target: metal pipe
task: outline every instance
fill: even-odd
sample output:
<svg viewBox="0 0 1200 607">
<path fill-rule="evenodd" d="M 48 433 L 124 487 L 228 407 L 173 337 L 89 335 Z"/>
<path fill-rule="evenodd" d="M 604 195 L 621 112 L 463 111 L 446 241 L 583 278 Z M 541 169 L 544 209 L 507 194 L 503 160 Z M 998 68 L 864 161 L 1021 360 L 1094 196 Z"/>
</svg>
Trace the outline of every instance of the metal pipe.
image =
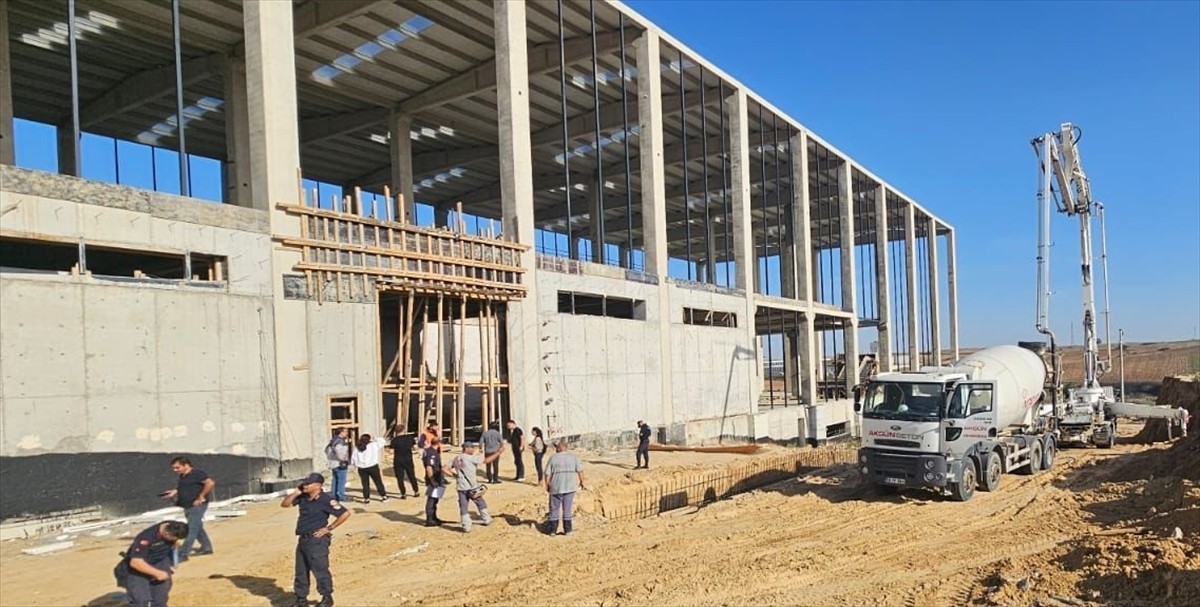
<svg viewBox="0 0 1200 607">
<path fill-rule="evenodd" d="M 76 40 L 76 0 L 68 0 L 68 28 L 72 113 L 72 139 L 73 175 L 77 177 L 82 176 L 80 141 L 81 137 L 78 62 L 78 52 Z"/>
<path fill-rule="evenodd" d="M 567 102 L 567 97 L 564 26 L 563 13 L 563 0 L 558 0 L 557 6 L 560 71 L 560 87 L 562 130 L 562 142 L 565 188 L 567 245 L 567 257 L 574 260 L 577 256 L 573 242 L 572 228 L 571 181 L 569 165 L 571 153 L 569 146 L 569 136 L 567 120 L 568 111 Z M 556 239 L 555 249 L 557 253 L 557 237 Z"/>
<path fill-rule="evenodd" d="M 1104 307 L 1103 313 L 1105 318 L 1105 336 L 1104 340 L 1107 348 L 1107 360 L 1111 366 L 1112 359 L 1109 288 L 1107 257 L 1106 230 L 1104 207 L 1102 203 L 1097 202 L 1096 205 L 1098 218 L 1100 225 L 1100 235 Z"/>
<path fill-rule="evenodd" d="M 711 242 L 711 234 L 710 199 L 707 133 L 707 109 L 705 95 L 705 68 L 700 66 L 700 94 L 702 133 L 702 147 L 704 194 L 704 222 L 705 228 L 704 232 L 706 268 L 705 282 L 715 284 L 715 259 L 708 258 L 708 252 L 714 249 Z"/>
<path fill-rule="evenodd" d="M 1118 348 L 1120 360 L 1119 359 L 1120 375 L 1120 397 L 1122 401 L 1126 401 L 1125 380 L 1124 349 L 1123 344 L 1123 329 L 1118 329 L 1119 341 L 1119 348 Z"/>
<path fill-rule="evenodd" d="M 190 182 L 188 160 L 186 146 L 184 115 L 184 100 L 181 48 L 180 0 L 172 0 L 172 12 L 176 94 L 177 110 L 176 115 L 179 147 L 180 183 L 180 191 L 182 196 L 190 196 Z"/>
<path fill-rule="evenodd" d="M 1046 134 L 1032 141 L 1039 158 L 1039 178 L 1037 194 L 1038 209 L 1036 290 L 1037 288 L 1035 329 L 1049 338 L 1055 385 L 1059 383 L 1055 333 L 1049 328 L 1050 289 L 1049 291 L 1050 256 L 1051 155 L 1052 138 Z"/>
<path fill-rule="evenodd" d="M 624 265 L 629 269 L 633 269 L 633 231 L 632 176 L 630 164 L 630 131 L 628 110 L 627 69 L 624 14 L 619 12 L 618 25 L 620 41 L 621 81 L 623 126 L 623 142 L 625 158 L 625 178 L 627 234 L 627 260 L 623 261 Z"/>
<path fill-rule="evenodd" d="M 604 215 L 605 203 L 605 185 L 603 169 L 603 153 L 601 139 L 601 123 L 600 119 L 598 54 L 595 9 L 595 0 L 589 0 L 590 33 L 592 42 L 592 63 L 594 134 L 594 148 L 596 163 L 596 175 L 597 191 L 591 193 L 596 207 L 595 217 L 591 218 L 597 227 L 598 240 L 591 244 L 600 251 L 592 251 L 592 261 L 602 264 L 606 263 L 605 219 Z"/>
</svg>

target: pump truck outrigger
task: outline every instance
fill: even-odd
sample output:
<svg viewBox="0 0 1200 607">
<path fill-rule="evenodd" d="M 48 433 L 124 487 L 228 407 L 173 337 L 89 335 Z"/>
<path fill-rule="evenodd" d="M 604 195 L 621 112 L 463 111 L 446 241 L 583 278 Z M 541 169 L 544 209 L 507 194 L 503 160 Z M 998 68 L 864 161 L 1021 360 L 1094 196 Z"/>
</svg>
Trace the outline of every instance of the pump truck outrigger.
<svg viewBox="0 0 1200 607">
<path fill-rule="evenodd" d="M 962 502 L 970 499 L 976 490 L 993 491 L 999 486 L 1001 475 L 1010 472 L 1033 474 L 1053 467 L 1059 445 L 1070 443 L 1113 447 L 1118 415 L 1168 419 L 1168 428 L 1186 429 L 1187 410 L 1118 402 L 1109 387 L 1100 386 L 1099 377 L 1111 365 L 1098 359 L 1092 282 L 1091 211 L 1095 207 L 1101 219 L 1102 260 L 1106 263 L 1102 205 L 1092 201 L 1090 187 L 1078 157 L 1079 129 L 1067 122 L 1058 130 L 1032 140 L 1039 159 L 1037 289 L 1037 330 L 1049 338 L 1050 352 L 1043 359 L 1040 342 L 998 346 L 978 351 L 948 366 L 926 366 L 913 373 L 880 373 L 856 389 L 855 410 L 862 413 L 863 445 L 859 452 L 858 464 L 862 488 L 884 493 L 903 487 L 934 488 Z M 1056 200 L 1060 212 L 1080 217 L 1084 342 L 1084 378 L 1081 386 L 1063 397 L 1056 340 L 1048 324 L 1049 294 L 1050 200 Z M 1107 272 L 1105 268 L 1105 292 L 1107 309 Z M 1054 190 L 1052 176 L 1059 186 Z"/>
</svg>

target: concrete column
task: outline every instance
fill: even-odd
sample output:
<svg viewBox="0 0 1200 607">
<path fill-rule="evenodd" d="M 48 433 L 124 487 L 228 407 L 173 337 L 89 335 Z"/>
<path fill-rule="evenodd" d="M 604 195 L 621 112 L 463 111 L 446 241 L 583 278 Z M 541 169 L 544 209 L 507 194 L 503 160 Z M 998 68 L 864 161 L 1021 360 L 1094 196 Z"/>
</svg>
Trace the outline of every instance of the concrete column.
<svg viewBox="0 0 1200 607">
<path fill-rule="evenodd" d="M 63 175 L 80 176 L 80 172 L 79 168 L 76 164 L 76 158 L 74 150 L 77 142 L 73 141 L 73 134 L 72 127 L 69 117 L 66 122 L 59 124 L 56 131 L 57 149 L 58 172 Z"/>
<path fill-rule="evenodd" d="M 731 213 L 732 217 L 731 228 L 734 243 L 733 250 L 736 270 L 734 286 L 744 292 L 746 300 L 744 332 L 746 343 L 753 345 L 758 363 L 748 373 L 751 413 L 757 413 L 759 397 L 762 391 L 763 383 L 760 347 L 755 325 L 756 311 L 754 288 L 757 277 L 757 264 L 753 243 L 751 212 L 750 145 L 748 130 L 748 97 L 744 90 L 739 89 L 733 92 L 726 105 L 729 113 L 728 122 L 731 140 L 732 206 Z"/>
<path fill-rule="evenodd" d="M 12 90 L 12 67 L 9 43 L 8 12 L 8 0 L 0 0 L 0 164 L 15 165 L 15 153 Z"/>
<path fill-rule="evenodd" d="M 909 370 L 916 370 L 920 368 L 919 351 L 916 280 L 915 259 L 916 255 L 915 246 L 915 207 L 911 202 L 905 201 L 905 230 L 904 234 L 905 242 L 906 295 L 908 347 L 908 362 L 907 366 Z"/>
<path fill-rule="evenodd" d="M 591 262 L 596 263 L 605 263 L 604 238 L 601 223 L 603 211 L 603 200 L 604 196 L 603 187 L 593 176 L 587 185 L 589 212 L 589 238 L 591 249 Z"/>
<path fill-rule="evenodd" d="M 657 31 L 647 30 L 635 42 L 638 104 L 640 173 L 641 181 L 641 211 L 643 227 L 645 272 L 660 277 L 660 284 L 667 275 L 668 260 L 666 214 L 665 176 L 663 149 L 662 80 L 660 58 L 660 39 Z"/>
<path fill-rule="evenodd" d="M 706 240 L 705 267 L 706 271 L 704 280 L 712 285 L 717 283 L 716 275 L 717 255 L 716 246 L 717 228 L 721 225 L 711 220 L 706 227 Z"/>
<path fill-rule="evenodd" d="M 955 232 L 951 227 L 946 234 L 947 250 L 948 301 L 948 312 L 950 349 L 953 361 L 957 361 L 960 356 L 959 347 L 957 301 L 956 252 Z"/>
<path fill-rule="evenodd" d="M 858 360 L 859 356 L 857 282 L 854 200 L 852 165 L 848 160 L 843 160 L 839 173 L 839 203 L 840 217 L 841 281 L 842 309 L 851 313 L 851 319 L 844 333 L 845 360 L 846 370 L 844 374 L 847 394 L 853 394 L 853 388 L 858 382 Z"/>
<path fill-rule="evenodd" d="M 730 113 L 728 122 L 731 133 L 732 212 L 732 229 L 736 270 L 735 288 L 744 290 L 748 293 L 754 293 L 757 276 L 757 264 L 753 242 L 751 209 L 750 146 L 748 131 L 748 99 L 745 91 L 739 90 L 728 98 L 727 108 Z"/>
<path fill-rule="evenodd" d="M 532 246 L 535 242 L 535 230 L 532 153 L 531 149 L 526 18 L 525 2 L 497 2 L 493 4 L 495 35 L 495 51 L 497 75 L 498 148 L 500 172 L 502 218 L 505 232 L 515 241 Z M 539 367 L 539 328 L 535 254 L 531 251 L 521 255 L 521 263 L 525 270 L 526 297 L 509 303 L 506 318 L 509 396 L 513 418 L 525 427 L 542 424 Z"/>
<path fill-rule="evenodd" d="M 250 156 L 249 112 L 247 94 L 246 64 L 244 57 L 229 57 L 224 76 L 224 104 L 226 144 L 225 184 L 226 188 L 225 195 L 227 203 L 242 206 L 251 206 L 253 202 L 251 165 Z"/>
<path fill-rule="evenodd" d="M 801 374 L 799 360 L 799 344 L 800 328 L 784 333 L 783 340 L 783 359 L 785 363 L 785 390 L 786 394 L 800 395 Z"/>
<path fill-rule="evenodd" d="M 926 232 L 929 284 L 931 339 L 932 357 L 937 365 L 942 365 L 940 290 L 940 276 L 937 231 L 937 221 L 932 217 L 928 217 Z"/>
<path fill-rule="evenodd" d="M 391 111 L 389 120 L 392 196 L 401 195 L 403 202 L 403 209 L 396 206 L 396 200 L 391 201 L 394 217 L 401 218 L 401 212 L 408 223 L 415 223 L 415 205 L 414 178 L 412 163 L 412 146 L 411 135 L 413 116 Z"/>
<path fill-rule="evenodd" d="M 888 261 L 889 247 L 888 235 L 887 190 L 883 185 L 879 185 L 876 190 L 875 210 L 876 248 L 874 259 L 876 278 L 876 302 L 879 317 L 877 363 L 880 372 L 891 372 L 893 368 L 893 361 L 891 335 L 890 268 Z"/>
<path fill-rule="evenodd" d="M 664 141 L 662 103 L 662 79 L 660 59 L 660 37 L 656 31 L 647 30 L 635 42 L 637 78 L 641 191 L 641 207 L 644 247 L 644 271 L 658 278 L 657 306 L 659 330 L 658 334 L 659 396 L 661 407 L 661 423 L 675 424 L 672 382 L 672 359 L 670 325 L 671 312 L 669 287 L 666 279 L 668 272 L 668 240 L 666 222 L 665 174 L 663 145 Z"/>
<path fill-rule="evenodd" d="M 251 2 L 243 5 L 249 151 L 251 174 L 252 207 L 268 212 L 273 237 L 299 237 L 299 219 L 275 207 L 278 202 L 298 202 L 299 142 L 292 16 L 292 4 L 275 2 Z M 324 424 L 314 424 L 312 396 L 309 392 L 309 349 L 305 301 L 284 299 L 282 274 L 290 271 L 301 259 L 298 251 L 271 246 L 273 329 L 273 362 L 275 403 L 270 403 L 277 412 L 276 426 L 280 435 L 280 459 L 309 459 L 325 437 Z"/>
<path fill-rule="evenodd" d="M 813 297 L 812 280 L 812 256 L 813 251 L 811 231 L 811 216 L 807 135 L 803 132 L 798 132 L 791 137 L 790 145 L 792 150 L 791 160 L 793 164 L 792 171 L 798 182 L 793 189 L 792 233 L 795 250 L 794 260 L 796 293 L 795 297 L 801 301 L 811 302 Z"/>
<path fill-rule="evenodd" d="M 815 327 L 815 313 L 805 312 L 797 332 L 797 348 L 799 356 L 799 376 L 801 401 L 812 406 L 816 401 L 817 391 L 817 362 L 820 358 Z"/>
</svg>

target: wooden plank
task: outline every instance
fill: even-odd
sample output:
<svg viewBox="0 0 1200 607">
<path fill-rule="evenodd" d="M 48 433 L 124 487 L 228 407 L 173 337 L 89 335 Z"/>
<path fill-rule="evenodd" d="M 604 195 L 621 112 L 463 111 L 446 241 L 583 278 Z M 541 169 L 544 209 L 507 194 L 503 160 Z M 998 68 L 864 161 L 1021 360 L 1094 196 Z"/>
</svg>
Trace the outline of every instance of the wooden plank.
<svg viewBox="0 0 1200 607">
<path fill-rule="evenodd" d="M 341 252 L 356 252 L 401 258 L 408 258 L 443 263 L 449 263 L 455 266 L 472 266 L 508 272 L 523 273 L 524 269 L 517 266 L 508 266 L 480 260 L 472 260 L 464 259 L 460 261 L 453 258 L 448 258 L 434 254 L 410 252 L 406 253 L 370 245 L 363 245 L 341 242 L 326 242 L 310 238 L 282 238 L 277 240 L 282 244 L 289 246 L 301 248 L 307 246 L 334 249 Z M 441 275 L 435 272 L 429 274 L 436 276 Z"/>
<path fill-rule="evenodd" d="M 438 334 L 437 345 L 437 361 L 435 367 L 435 386 L 434 393 L 436 418 L 439 424 L 444 424 L 443 411 L 443 401 L 444 397 L 443 384 L 444 360 L 446 352 L 444 341 L 445 334 L 444 325 L 445 320 L 444 311 L 444 295 L 439 292 L 437 300 Z"/>
<path fill-rule="evenodd" d="M 303 207 L 296 205 L 279 203 L 277 207 L 290 213 L 300 215 L 314 215 L 370 224 L 377 224 L 389 226 L 409 233 L 439 237 L 444 239 L 454 238 L 453 233 L 442 229 L 421 227 L 413 224 L 401 224 L 397 222 L 387 223 L 371 218 L 350 215 L 342 211 L 331 211 L 326 209 Z M 464 234 L 462 239 L 490 245 L 513 251 L 523 251 L 530 250 L 529 246 L 504 240 L 492 235 L 472 235 Z M 334 195 L 335 206 L 341 206 L 336 204 L 336 198 Z"/>
<path fill-rule="evenodd" d="M 404 424 L 404 430 L 407 431 L 407 424 L 409 420 L 409 404 L 411 397 L 409 390 L 411 386 L 412 354 L 412 342 L 414 319 L 414 309 L 416 305 L 415 294 L 410 291 L 405 300 L 405 334 L 403 338 L 403 371 L 400 376 L 404 386 L 404 392 L 399 398 L 402 409 Z"/>
<path fill-rule="evenodd" d="M 465 370 L 465 341 L 467 302 L 466 297 L 461 297 L 460 302 L 459 331 L 459 351 L 458 360 L 456 366 L 457 384 L 455 408 L 455 425 L 458 434 L 457 439 L 460 446 L 465 438 L 465 383 L 466 379 Z"/>
</svg>

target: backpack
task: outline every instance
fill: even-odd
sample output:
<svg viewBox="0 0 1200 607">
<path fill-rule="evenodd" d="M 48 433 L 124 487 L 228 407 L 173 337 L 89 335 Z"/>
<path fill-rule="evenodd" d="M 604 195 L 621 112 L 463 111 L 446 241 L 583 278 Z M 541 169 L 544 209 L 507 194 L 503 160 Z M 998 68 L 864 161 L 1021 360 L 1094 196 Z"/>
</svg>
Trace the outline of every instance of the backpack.
<svg viewBox="0 0 1200 607">
<path fill-rule="evenodd" d="M 128 578 L 130 574 L 129 560 L 123 551 L 120 554 L 122 558 L 114 568 L 113 573 L 117 586 L 123 588 L 127 588 Z"/>
</svg>

